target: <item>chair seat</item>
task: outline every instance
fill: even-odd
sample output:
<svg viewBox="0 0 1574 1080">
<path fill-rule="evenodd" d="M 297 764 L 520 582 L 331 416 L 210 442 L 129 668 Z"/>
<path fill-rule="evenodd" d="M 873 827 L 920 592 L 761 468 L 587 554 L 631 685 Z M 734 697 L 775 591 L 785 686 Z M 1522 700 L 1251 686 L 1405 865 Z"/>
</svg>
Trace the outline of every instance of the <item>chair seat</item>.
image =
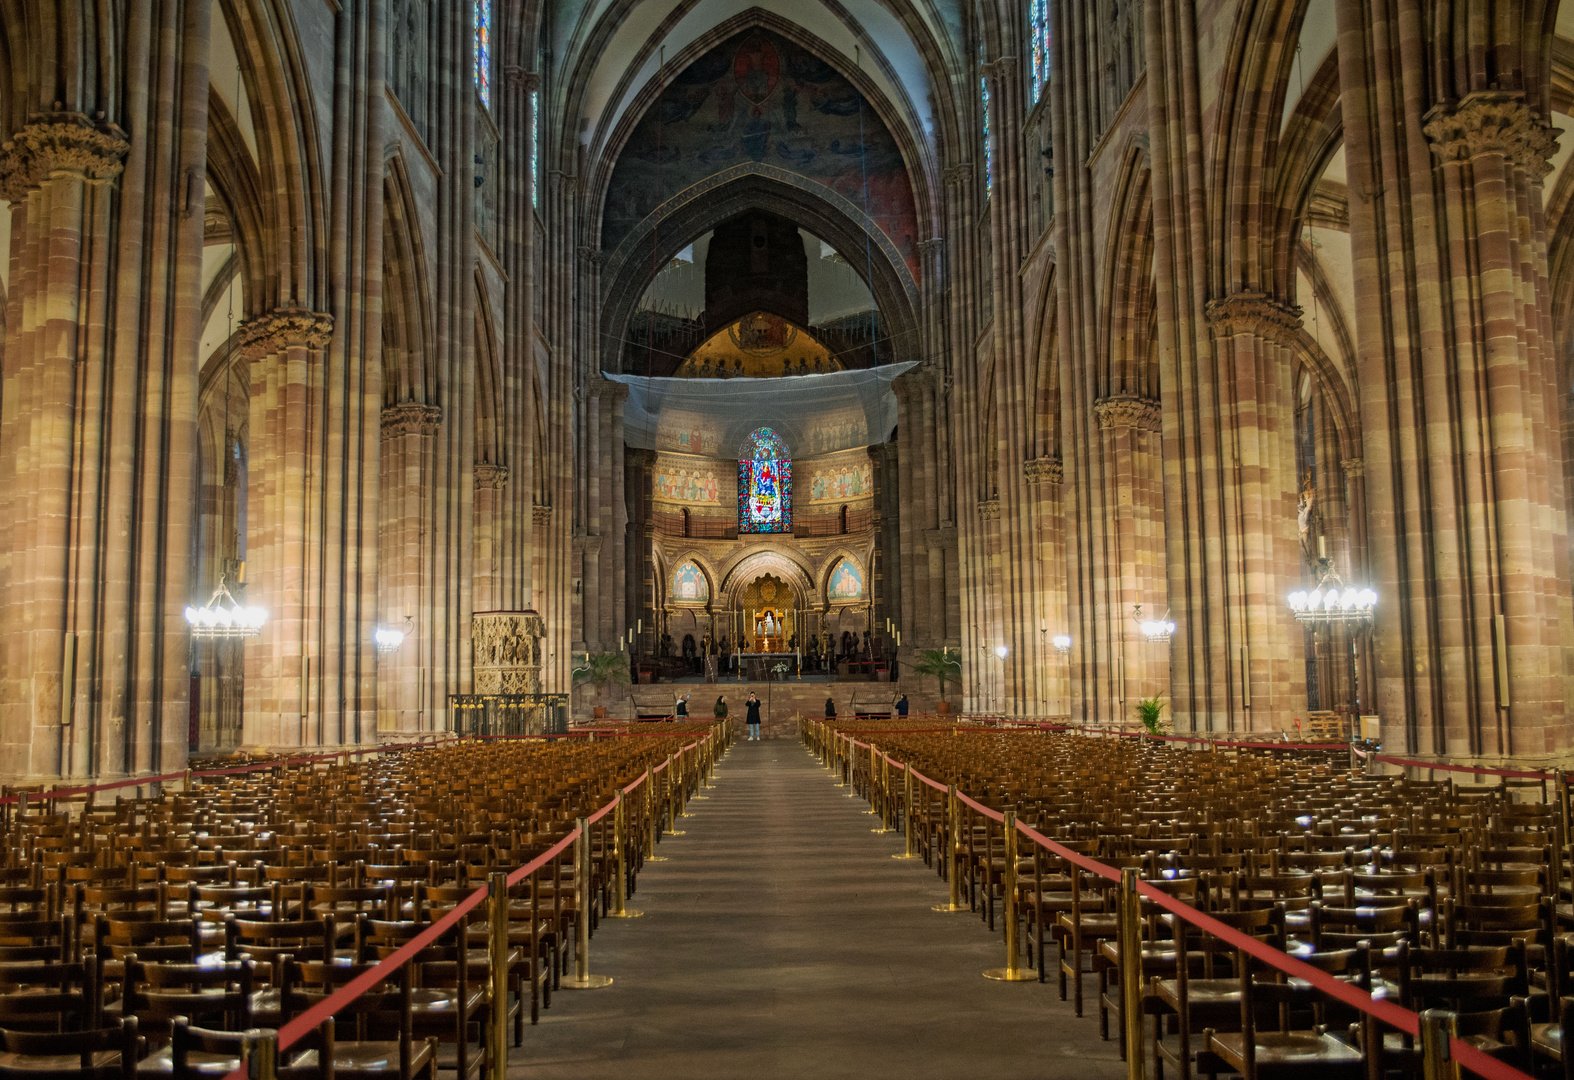
<svg viewBox="0 0 1574 1080">
<path fill-rule="evenodd" d="M 380 1040 L 335 1042 L 332 1055 L 334 1075 L 349 1080 L 369 1080 L 373 1077 L 397 1076 L 399 1069 L 399 1042 L 395 1040 L 381 1041 Z M 419 1073 L 427 1069 L 432 1059 L 433 1050 L 430 1043 L 418 1040 L 412 1043 L 412 1073 Z M 316 1051 L 312 1051 L 313 1060 L 309 1063 L 299 1059 L 291 1063 L 291 1072 L 298 1068 L 304 1074 L 308 1067 L 317 1068 Z"/>
<path fill-rule="evenodd" d="M 1308 1031 L 1293 1031 L 1288 1033 L 1259 1031 L 1254 1041 L 1255 1056 L 1259 1068 L 1270 1067 L 1279 1075 L 1304 1070 L 1308 1076 L 1322 1078 L 1337 1074 L 1363 1075 L 1364 1059 L 1361 1051 L 1333 1035 Z M 1244 1049 L 1244 1033 L 1214 1033 L 1209 1048 L 1234 1066 L 1243 1061 Z"/>
<path fill-rule="evenodd" d="M 1533 1050 L 1556 1062 L 1562 1062 L 1562 1028 L 1560 1023 L 1541 1023 L 1531 1025 L 1531 1042 Z"/>
<path fill-rule="evenodd" d="M 187 1056 L 188 1069 L 201 1076 L 222 1077 L 239 1066 L 240 1059 L 234 1056 L 196 1051 L 192 1051 Z M 172 1048 L 167 1046 L 138 1063 L 137 1076 L 173 1076 Z"/>
<path fill-rule="evenodd" d="M 59 1054 L 39 1055 L 8 1053 L 0 1053 L 0 1076 L 4 1076 L 10 1070 L 35 1074 L 44 1071 L 77 1072 L 82 1068 L 83 1060 L 80 1054 Z M 88 1067 L 95 1069 L 119 1069 L 120 1053 L 113 1050 L 96 1052 L 88 1055 Z"/>
<path fill-rule="evenodd" d="M 1235 978 L 1215 978 L 1211 979 L 1189 979 L 1187 985 L 1187 1001 L 1194 1011 L 1211 1006 L 1228 1006 L 1238 1009 L 1240 1000 L 1240 980 Z M 1178 1011 L 1179 1007 L 1178 981 L 1174 979 L 1159 979 L 1152 982 L 1152 993 L 1173 1010 Z"/>
</svg>

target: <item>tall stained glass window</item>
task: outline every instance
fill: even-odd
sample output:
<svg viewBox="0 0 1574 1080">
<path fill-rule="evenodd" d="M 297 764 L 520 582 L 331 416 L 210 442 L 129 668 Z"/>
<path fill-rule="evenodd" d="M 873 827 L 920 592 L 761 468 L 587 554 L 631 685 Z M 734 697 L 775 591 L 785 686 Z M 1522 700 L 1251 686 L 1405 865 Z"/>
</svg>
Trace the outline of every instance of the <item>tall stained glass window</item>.
<svg viewBox="0 0 1574 1080">
<path fill-rule="evenodd" d="M 987 78 L 980 75 L 980 86 L 982 105 L 982 124 L 983 158 L 985 178 L 986 197 L 992 193 L 993 171 L 992 166 L 991 101 Z"/>
<path fill-rule="evenodd" d="M 539 206 L 539 171 L 538 164 L 540 159 L 539 90 L 531 90 L 530 95 L 530 128 L 531 140 L 530 181 L 532 206 Z"/>
<path fill-rule="evenodd" d="M 1031 61 L 1031 94 L 1034 105 L 1041 98 L 1049 79 L 1051 35 L 1049 8 L 1049 0 L 1029 0 L 1029 26 Z"/>
<path fill-rule="evenodd" d="M 767 533 L 788 532 L 791 528 L 791 461 L 787 444 L 772 428 L 762 427 L 752 432 L 744 442 L 739 461 L 738 486 L 740 533 Z"/>
<path fill-rule="evenodd" d="M 491 102 L 491 62 L 492 0 L 474 0 L 474 33 L 475 37 L 474 60 L 475 64 L 474 79 L 477 91 L 483 105 L 490 108 Z"/>
</svg>

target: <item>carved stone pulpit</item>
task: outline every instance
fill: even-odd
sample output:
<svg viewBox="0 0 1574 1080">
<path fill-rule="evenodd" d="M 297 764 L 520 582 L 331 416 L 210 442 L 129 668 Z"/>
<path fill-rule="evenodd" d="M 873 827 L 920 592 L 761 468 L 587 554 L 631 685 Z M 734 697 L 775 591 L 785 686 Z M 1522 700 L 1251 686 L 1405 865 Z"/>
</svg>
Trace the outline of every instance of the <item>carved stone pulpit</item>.
<svg viewBox="0 0 1574 1080">
<path fill-rule="evenodd" d="M 534 610 L 477 612 L 472 615 L 473 681 L 475 694 L 533 694 L 541 692 L 541 644 L 545 634 L 544 619 Z"/>
</svg>

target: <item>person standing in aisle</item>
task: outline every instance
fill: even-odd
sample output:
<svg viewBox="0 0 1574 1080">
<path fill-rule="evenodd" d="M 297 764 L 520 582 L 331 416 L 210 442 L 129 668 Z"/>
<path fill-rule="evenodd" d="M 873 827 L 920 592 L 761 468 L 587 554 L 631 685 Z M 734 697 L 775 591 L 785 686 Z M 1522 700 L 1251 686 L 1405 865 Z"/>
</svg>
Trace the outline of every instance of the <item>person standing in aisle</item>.
<svg viewBox="0 0 1574 1080">
<path fill-rule="evenodd" d="M 750 741 L 759 741 L 761 717 L 760 708 L 761 704 L 756 694 L 751 692 L 747 702 L 746 713 L 746 720 L 749 731 L 748 737 Z"/>
<path fill-rule="evenodd" d="M 837 716 L 836 704 L 833 697 L 828 697 L 825 704 L 825 718 L 829 720 L 834 720 Z"/>
<path fill-rule="evenodd" d="M 895 706 L 897 716 L 904 718 L 908 716 L 909 710 L 909 705 L 907 696 L 904 692 L 897 701 Z"/>
<path fill-rule="evenodd" d="M 713 708 L 713 718 L 724 720 L 729 716 L 729 708 L 725 700 L 724 695 L 719 695 Z"/>
</svg>

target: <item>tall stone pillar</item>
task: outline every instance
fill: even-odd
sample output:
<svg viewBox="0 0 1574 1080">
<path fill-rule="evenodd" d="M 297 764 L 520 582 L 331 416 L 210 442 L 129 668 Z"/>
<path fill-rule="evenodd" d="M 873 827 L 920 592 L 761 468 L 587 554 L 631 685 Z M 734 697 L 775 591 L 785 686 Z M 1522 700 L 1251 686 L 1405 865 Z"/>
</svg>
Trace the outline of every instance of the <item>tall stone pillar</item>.
<svg viewBox="0 0 1574 1080">
<path fill-rule="evenodd" d="M 1421 0 L 1338 0 L 1339 64 L 1348 179 L 1352 246 L 1369 543 L 1378 602 L 1375 626 L 1376 700 L 1387 744 L 1433 753 L 1534 754 L 1562 751 L 1574 738 L 1567 721 L 1570 684 L 1567 642 L 1574 636 L 1558 392 L 1562 380 L 1551 336 L 1542 185 L 1556 141 L 1548 121 L 1552 30 L 1540 7 L 1497 9 L 1481 0 L 1452 0 L 1435 10 Z"/>
<path fill-rule="evenodd" d="M 508 467 L 485 462 L 477 462 L 474 467 L 475 500 L 474 549 L 474 610 L 478 612 L 499 610 L 504 602 L 505 579 L 504 570 L 504 536 L 509 508 L 505 496 L 509 474 Z"/>
<path fill-rule="evenodd" d="M 318 458 L 322 444 L 324 354 L 332 335 L 332 316 L 304 310 L 279 310 L 249 321 L 243 328 L 243 348 L 252 365 L 248 489 L 248 581 L 246 601 L 269 612 L 262 637 L 247 644 L 243 743 L 249 746 L 280 747 L 316 744 L 320 734 L 308 720 L 313 715 L 310 664 L 322 660 L 309 643 L 315 585 L 310 574 L 322 481 Z"/>
<path fill-rule="evenodd" d="M 438 436 L 443 411 L 435 405 L 409 402 L 383 408 L 380 421 L 381 441 L 378 619 L 391 627 L 406 629 L 407 637 L 398 650 L 378 656 L 379 731 L 413 732 L 422 729 L 432 705 L 426 685 L 433 665 L 435 577 L 445 571 L 434 557 L 430 530 Z"/>
</svg>

